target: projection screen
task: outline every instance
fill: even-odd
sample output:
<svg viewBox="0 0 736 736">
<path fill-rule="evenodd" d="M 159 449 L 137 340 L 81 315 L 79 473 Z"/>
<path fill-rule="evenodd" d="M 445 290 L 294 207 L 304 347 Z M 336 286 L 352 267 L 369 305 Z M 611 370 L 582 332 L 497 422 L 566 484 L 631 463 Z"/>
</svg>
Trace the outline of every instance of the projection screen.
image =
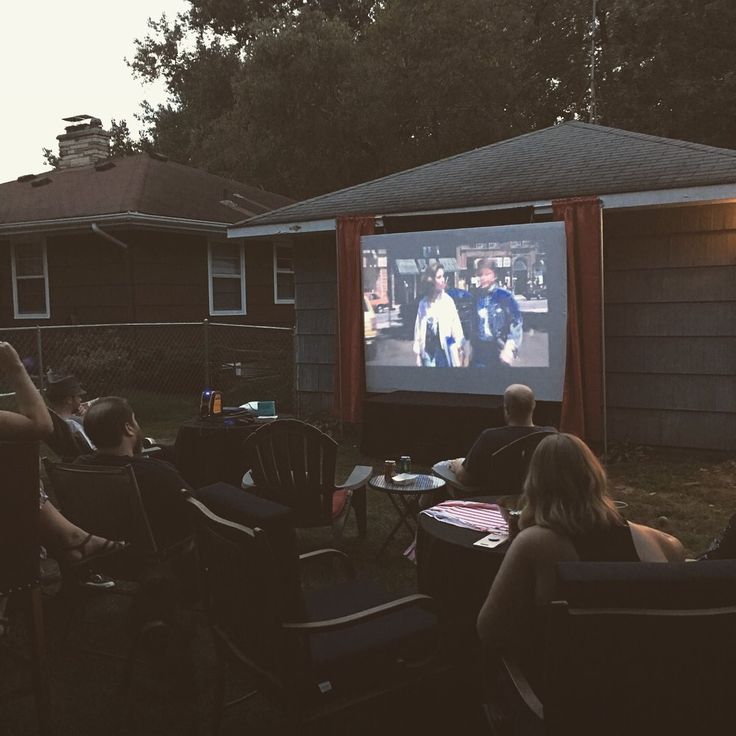
<svg viewBox="0 0 736 736">
<path fill-rule="evenodd" d="M 564 222 L 374 235 L 361 238 L 366 386 L 368 393 L 402 390 L 464 394 L 500 395 L 510 383 L 530 384 L 539 400 L 561 401 L 564 372 L 567 313 L 567 289 Z"/>
</svg>

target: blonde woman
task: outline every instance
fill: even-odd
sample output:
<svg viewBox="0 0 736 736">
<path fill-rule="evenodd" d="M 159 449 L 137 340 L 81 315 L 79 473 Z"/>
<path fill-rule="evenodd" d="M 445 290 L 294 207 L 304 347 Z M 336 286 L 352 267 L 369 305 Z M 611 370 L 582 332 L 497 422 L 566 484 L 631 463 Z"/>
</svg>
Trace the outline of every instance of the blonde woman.
<svg viewBox="0 0 736 736">
<path fill-rule="evenodd" d="M 480 639 L 488 647 L 513 651 L 526 664 L 540 655 L 540 612 L 553 597 L 557 563 L 567 561 L 615 561 L 682 562 L 685 556 L 683 546 L 676 538 L 648 527 L 628 522 L 621 517 L 607 492 L 605 472 L 589 448 L 578 437 L 560 432 L 542 439 L 532 458 L 522 497 L 522 511 L 519 521 L 520 532 L 511 544 L 478 617 L 477 628 Z"/>
</svg>

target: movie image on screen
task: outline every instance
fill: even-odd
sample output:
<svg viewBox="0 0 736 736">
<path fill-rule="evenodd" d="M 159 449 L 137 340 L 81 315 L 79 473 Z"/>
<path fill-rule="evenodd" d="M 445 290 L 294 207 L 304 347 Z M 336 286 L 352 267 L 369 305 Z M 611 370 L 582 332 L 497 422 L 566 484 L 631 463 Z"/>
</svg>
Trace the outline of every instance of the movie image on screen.
<svg viewBox="0 0 736 736">
<path fill-rule="evenodd" d="M 564 370 L 566 320 L 565 224 L 556 222 L 368 236 L 361 238 L 366 379 L 367 391 L 380 392 L 401 390 L 500 395 L 508 384 L 516 382 L 532 384 L 539 399 L 560 400 Z"/>
</svg>

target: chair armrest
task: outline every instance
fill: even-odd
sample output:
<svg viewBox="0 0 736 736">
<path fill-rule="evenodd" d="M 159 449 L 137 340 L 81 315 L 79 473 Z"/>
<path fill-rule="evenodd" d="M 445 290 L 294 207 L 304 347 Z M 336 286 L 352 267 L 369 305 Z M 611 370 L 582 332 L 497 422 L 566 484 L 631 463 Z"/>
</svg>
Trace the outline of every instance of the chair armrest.
<svg viewBox="0 0 736 736">
<path fill-rule="evenodd" d="M 526 706 L 536 718 L 543 722 L 544 719 L 544 712 L 543 705 L 532 688 L 518 663 L 514 660 L 504 655 L 502 659 L 504 666 L 517 692 Z"/>
<path fill-rule="evenodd" d="M 483 488 L 476 486 L 472 486 L 463 484 L 449 466 L 449 461 L 441 461 L 432 465 L 432 473 L 443 480 L 454 491 L 458 491 L 454 495 L 461 498 L 479 495 L 483 494 Z"/>
<path fill-rule="evenodd" d="M 241 483 L 241 487 L 245 490 L 250 490 L 257 487 L 255 483 L 252 476 L 252 470 L 248 470 L 244 475 Z"/>
<path fill-rule="evenodd" d="M 339 550 L 332 548 L 324 548 L 301 554 L 298 558 L 300 562 L 305 562 L 313 560 L 320 557 L 336 556 L 341 560 L 350 579 L 355 579 L 355 570 L 352 560 L 344 553 Z"/>
<path fill-rule="evenodd" d="M 355 490 L 365 485 L 373 474 L 373 468 L 369 466 L 357 465 L 353 469 L 348 478 L 342 485 L 336 485 L 336 490 Z"/>
<path fill-rule="evenodd" d="M 305 622 L 283 623 L 281 628 L 309 633 L 322 633 L 343 628 L 359 623 L 421 603 L 437 611 L 435 600 L 429 596 L 421 594 L 414 594 L 351 614 L 333 619 Z"/>
</svg>

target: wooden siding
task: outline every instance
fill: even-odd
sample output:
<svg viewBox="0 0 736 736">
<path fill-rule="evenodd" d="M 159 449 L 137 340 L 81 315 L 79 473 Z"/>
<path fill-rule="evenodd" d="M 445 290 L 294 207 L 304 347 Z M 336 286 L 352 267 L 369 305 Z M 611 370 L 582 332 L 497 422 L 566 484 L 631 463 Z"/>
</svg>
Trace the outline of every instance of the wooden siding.
<svg viewBox="0 0 736 736">
<path fill-rule="evenodd" d="M 332 410 L 333 403 L 336 339 L 336 305 L 337 281 L 334 232 L 293 238 L 294 254 L 296 309 L 295 318 L 296 350 L 297 415 L 304 418 Z"/>
<path fill-rule="evenodd" d="M 736 296 L 736 204 L 719 204 L 604 214 L 605 312 L 608 425 L 609 440 L 668 446 L 702 448 L 731 451 L 736 449 Z"/>
<path fill-rule="evenodd" d="M 6 240 L 0 243 L 0 326 L 28 326 L 36 323 L 53 325 L 132 322 L 166 322 L 199 321 L 209 316 L 207 250 L 207 237 L 202 235 L 140 230 L 114 230 L 111 234 L 129 246 L 124 249 L 90 232 L 46 236 L 51 317 L 47 320 L 17 320 L 13 319 L 10 246 Z M 291 326 L 295 320 L 293 304 L 274 304 L 272 243 L 267 240 L 246 241 L 246 297 L 247 315 L 210 317 L 211 321 L 244 324 Z"/>
</svg>

